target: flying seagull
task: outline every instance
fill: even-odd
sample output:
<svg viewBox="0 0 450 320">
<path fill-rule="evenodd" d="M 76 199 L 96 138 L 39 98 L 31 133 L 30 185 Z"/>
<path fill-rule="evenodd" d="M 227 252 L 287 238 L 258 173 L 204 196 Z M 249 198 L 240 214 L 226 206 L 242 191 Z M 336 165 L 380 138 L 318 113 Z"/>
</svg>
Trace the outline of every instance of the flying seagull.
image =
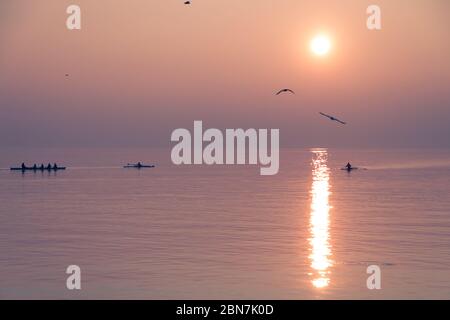
<svg viewBox="0 0 450 320">
<path fill-rule="evenodd" d="M 321 112 L 319 112 L 322 116 L 326 117 L 333 121 L 336 121 L 344 125 L 346 124 L 346 123 L 332 116 L 325 114 Z"/>
<path fill-rule="evenodd" d="M 191 2 L 189 1 L 185 1 L 184 4 L 187 5 L 191 4 Z"/>
<path fill-rule="evenodd" d="M 282 93 L 288 92 L 294 94 L 296 93 L 292 90 L 290 89 L 285 88 L 287 89 L 282 89 L 276 93 L 276 95 L 280 95 Z"/>
</svg>

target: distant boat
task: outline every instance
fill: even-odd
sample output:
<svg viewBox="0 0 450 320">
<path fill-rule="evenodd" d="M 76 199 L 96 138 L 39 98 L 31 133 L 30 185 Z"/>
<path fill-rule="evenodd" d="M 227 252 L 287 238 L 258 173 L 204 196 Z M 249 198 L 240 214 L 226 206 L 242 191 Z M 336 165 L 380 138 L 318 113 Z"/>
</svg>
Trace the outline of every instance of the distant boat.
<svg viewBox="0 0 450 320">
<path fill-rule="evenodd" d="M 10 170 L 13 171 L 42 171 L 40 172 L 49 171 L 49 172 L 52 171 L 66 170 L 66 167 L 50 167 L 52 168 L 44 167 L 45 168 L 39 167 L 35 167 L 37 168 L 31 167 L 23 167 L 25 168 L 19 167 L 11 167 Z"/>
<path fill-rule="evenodd" d="M 135 168 L 139 169 L 144 168 L 153 168 L 156 166 L 154 165 L 144 165 L 140 163 L 136 163 L 138 164 L 128 164 L 123 167 L 126 168 Z"/>
<path fill-rule="evenodd" d="M 344 170 L 349 172 L 354 170 L 358 170 L 360 168 L 356 167 L 349 167 L 351 168 L 347 167 L 343 167 L 345 168 L 341 168 L 341 170 Z"/>
<path fill-rule="evenodd" d="M 340 169 L 343 170 L 350 172 L 354 170 L 368 170 L 367 168 L 353 167 L 347 168 L 349 167 L 344 167 Z"/>
</svg>

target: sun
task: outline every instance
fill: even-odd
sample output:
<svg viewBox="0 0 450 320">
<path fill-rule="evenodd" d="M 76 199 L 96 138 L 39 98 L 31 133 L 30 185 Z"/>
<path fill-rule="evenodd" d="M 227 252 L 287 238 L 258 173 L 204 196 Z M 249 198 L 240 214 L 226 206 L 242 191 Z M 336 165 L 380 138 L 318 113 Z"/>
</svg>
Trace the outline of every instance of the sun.
<svg viewBox="0 0 450 320">
<path fill-rule="evenodd" d="M 328 54 L 331 48 L 331 42 L 328 36 L 324 35 L 317 35 L 312 39 L 310 44 L 310 48 L 313 53 L 318 56 L 324 56 Z"/>
</svg>

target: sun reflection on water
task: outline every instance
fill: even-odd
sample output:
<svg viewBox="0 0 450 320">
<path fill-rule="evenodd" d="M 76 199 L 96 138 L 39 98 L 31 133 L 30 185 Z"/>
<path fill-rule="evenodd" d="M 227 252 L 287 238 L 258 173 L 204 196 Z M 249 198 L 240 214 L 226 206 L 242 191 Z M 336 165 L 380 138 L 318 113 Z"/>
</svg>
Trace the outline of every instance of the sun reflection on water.
<svg viewBox="0 0 450 320">
<path fill-rule="evenodd" d="M 330 242 L 329 227 L 330 223 L 329 212 L 331 208 L 329 204 L 330 187 L 329 180 L 329 169 L 327 165 L 327 151 L 324 149 L 312 149 L 313 156 L 312 161 L 312 172 L 313 180 L 310 193 L 312 197 L 311 203 L 310 222 L 310 236 L 309 240 L 310 246 L 310 265 L 313 270 L 311 274 L 313 278 L 312 283 L 315 288 L 323 288 L 328 286 L 330 282 L 329 269 L 332 264 L 330 257 L 332 255 Z"/>
</svg>

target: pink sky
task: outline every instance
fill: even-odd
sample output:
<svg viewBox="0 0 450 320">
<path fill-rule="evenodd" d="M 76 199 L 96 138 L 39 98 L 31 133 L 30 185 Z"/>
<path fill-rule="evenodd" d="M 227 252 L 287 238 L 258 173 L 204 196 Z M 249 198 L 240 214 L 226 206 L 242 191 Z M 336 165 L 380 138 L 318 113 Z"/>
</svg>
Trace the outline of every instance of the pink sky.
<svg viewBox="0 0 450 320">
<path fill-rule="evenodd" d="M 185 6 L 181 0 L 38 1 L 4 0 L 0 5 L 0 146 L 129 146 L 169 146 L 171 130 L 182 127 L 191 128 L 194 120 L 202 120 L 205 127 L 230 128 L 280 128 L 281 146 L 450 146 L 450 3 L 445 0 L 310 1 L 294 0 L 229 0 L 225 1 L 193 0 L 192 6 Z M 334 44 L 328 56 L 320 59 L 312 55 L 307 46 L 312 37 L 322 31 L 326 32 Z M 65 26 L 67 5 L 79 4 L 82 10 L 82 31 L 68 31 Z M 377 3 L 382 9 L 382 31 L 369 31 L 366 27 L 366 7 Z M 348 121 L 348 126 L 339 126 L 317 115 L 320 110 Z M 298 94 L 274 97 L 273 93 L 283 87 L 291 88 Z"/>
</svg>

